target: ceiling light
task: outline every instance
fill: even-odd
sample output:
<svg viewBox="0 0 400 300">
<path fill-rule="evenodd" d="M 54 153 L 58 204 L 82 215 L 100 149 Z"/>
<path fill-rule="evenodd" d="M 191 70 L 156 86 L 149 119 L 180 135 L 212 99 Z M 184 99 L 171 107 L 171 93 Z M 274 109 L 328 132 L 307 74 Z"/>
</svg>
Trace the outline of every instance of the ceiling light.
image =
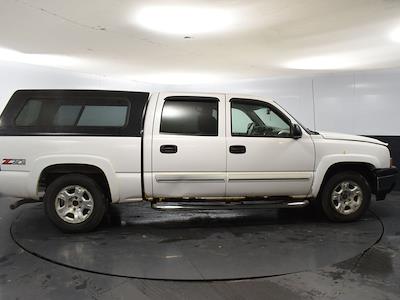
<svg viewBox="0 0 400 300">
<path fill-rule="evenodd" d="M 76 64 L 79 62 L 76 58 L 65 56 L 60 55 L 44 54 L 33 54 L 25 53 L 5 48 L 0 48 L 0 61 L 7 61 L 45 66 L 64 67 Z"/>
<path fill-rule="evenodd" d="M 317 56 L 291 61 L 284 66 L 287 68 L 293 69 L 312 70 L 328 70 L 345 69 L 354 66 L 354 61 L 347 57 L 335 56 Z"/>
<path fill-rule="evenodd" d="M 390 37 L 391 40 L 395 42 L 400 43 L 400 27 L 391 32 Z"/>
<path fill-rule="evenodd" d="M 221 78 L 215 74 L 197 73 L 188 73 L 184 72 L 180 73 L 176 72 L 171 73 L 160 73 L 135 76 L 134 75 L 132 79 L 143 82 L 147 83 L 166 84 L 174 84 L 178 85 L 185 84 L 191 84 L 210 83 L 217 82 L 221 80 Z"/>
<path fill-rule="evenodd" d="M 147 29 L 163 33 L 189 36 L 193 34 L 212 32 L 218 32 L 226 30 L 233 25 L 234 17 L 231 11 L 224 9 L 219 9 L 195 7 L 169 6 L 152 6 L 150 7 L 145 7 L 138 11 L 135 19 L 138 24 Z"/>
</svg>

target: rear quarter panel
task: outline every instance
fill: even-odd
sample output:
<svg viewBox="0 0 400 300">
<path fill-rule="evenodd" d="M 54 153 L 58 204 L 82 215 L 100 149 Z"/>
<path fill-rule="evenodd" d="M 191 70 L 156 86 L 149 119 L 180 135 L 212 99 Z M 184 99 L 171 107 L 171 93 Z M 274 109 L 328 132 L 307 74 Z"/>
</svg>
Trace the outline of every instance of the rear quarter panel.
<svg viewBox="0 0 400 300">
<path fill-rule="evenodd" d="M 0 136 L 0 158 L 3 164 L 3 159 L 25 159 L 25 165 L 1 165 L 0 178 L 0 193 L 7 196 L 38 198 L 38 181 L 44 168 L 52 165 L 69 163 L 78 164 L 88 164 L 100 168 L 105 174 L 109 184 L 113 203 L 129 198 L 141 198 L 140 163 L 141 152 L 140 145 L 140 137 L 76 136 Z"/>
</svg>

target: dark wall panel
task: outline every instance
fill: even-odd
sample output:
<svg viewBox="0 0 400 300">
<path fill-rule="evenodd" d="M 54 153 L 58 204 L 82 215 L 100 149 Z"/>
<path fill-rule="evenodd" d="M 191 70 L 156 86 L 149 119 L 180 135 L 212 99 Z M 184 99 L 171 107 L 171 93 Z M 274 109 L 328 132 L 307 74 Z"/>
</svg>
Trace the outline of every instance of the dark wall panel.
<svg viewBox="0 0 400 300">
<path fill-rule="evenodd" d="M 392 157 L 396 166 L 400 169 L 400 136 L 368 136 L 374 138 L 375 138 L 388 143 L 391 151 Z M 397 186 L 396 184 L 395 190 L 399 190 L 400 192 L 400 175 L 398 175 Z"/>
</svg>

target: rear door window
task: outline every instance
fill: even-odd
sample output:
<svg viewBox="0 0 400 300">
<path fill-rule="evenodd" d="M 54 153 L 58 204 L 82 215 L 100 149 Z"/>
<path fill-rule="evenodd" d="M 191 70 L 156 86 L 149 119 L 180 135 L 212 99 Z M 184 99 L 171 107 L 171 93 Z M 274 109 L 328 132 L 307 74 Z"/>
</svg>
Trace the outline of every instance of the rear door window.
<svg viewBox="0 0 400 300">
<path fill-rule="evenodd" d="M 185 135 L 208 136 L 218 136 L 218 99 L 205 97 L 170 97 L 165 100 L 162 112 L 161 121 L 160 132 L 163 133 Z"/>
</svg>

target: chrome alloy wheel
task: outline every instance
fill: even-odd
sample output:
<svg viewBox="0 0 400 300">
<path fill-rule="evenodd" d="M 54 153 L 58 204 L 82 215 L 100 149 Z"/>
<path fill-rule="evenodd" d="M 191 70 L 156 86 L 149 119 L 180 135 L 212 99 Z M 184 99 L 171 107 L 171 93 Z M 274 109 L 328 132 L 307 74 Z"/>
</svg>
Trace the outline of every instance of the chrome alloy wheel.
<svg viewBox="0 0 400 300">
<path fill-rule="evenodd" d="M 78 224 L 83 222 L 89 218 L 93 211 L 94 205 L 94 201 L 92 196 L 90 192 L 85 188 L 81 186 L 77 185 L 72 185 L 64 188 L 58 193 L 55 199 L 55 208 L 58 215 L 65 222 L 74 224 Z"/>
<path fill-rule="evenodd" d="M 343 181 L 336 186 L 333 190 L 331 196 L 331 202 L 335 210 L 339 213 L 343 215 L 348 215 L 353 213 L 357 211 L 360 207 L 362 203 L 363 199 L 363 195 L 361 187 L 356 183 L 352 181 Z"/>
</svg>

